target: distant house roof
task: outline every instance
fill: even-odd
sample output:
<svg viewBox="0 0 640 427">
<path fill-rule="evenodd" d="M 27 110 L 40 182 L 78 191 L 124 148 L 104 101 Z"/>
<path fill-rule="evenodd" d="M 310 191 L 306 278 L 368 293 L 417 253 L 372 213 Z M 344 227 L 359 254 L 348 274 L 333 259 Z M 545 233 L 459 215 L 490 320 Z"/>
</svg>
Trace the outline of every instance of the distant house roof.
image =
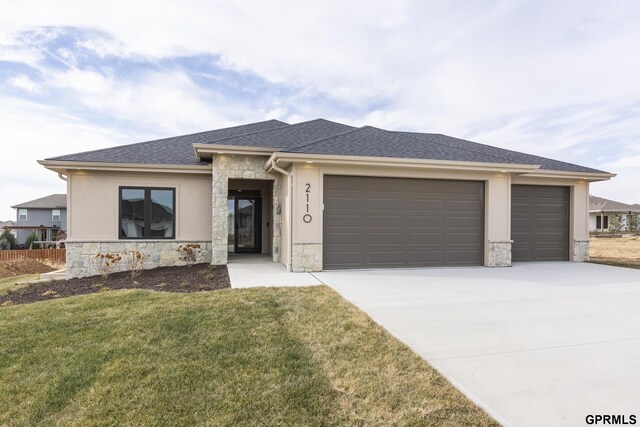
<svg viewBox="0 0 640 427">
<path fill-rule="evenodd" d="M 44 197 L 26 202 L 16 205 L 12 206 L 12 208 L 28 208 L 35 209 L 39 208 L 44 209 L 56 209 L 54 208 L 66 209 L 67 194 L 53 194 Z"/>
<path fill-rule="evenodd" d="M 633 205 L 623 203 L 595 196 L 589 196 L 589 212 L 640 212 L 640 205 L 637 204 Z"/>
<path fill-rule="evenodd" d="M 271 149 L 275 152 L 413 159 L 460 161 L 486 163 L 538 165 L 544 170 L 593 173 L 607 173 L 597 169 L 500 148 L 439 134 L 395 131 L 390 131 L 369 126 L 354 127 L 322 119 L 318 119 L 295 124 L 289 124 L 276 120 L 272 120 L 193 134 L 50 158 L 45 160 L 52 161 L 66 161 L 116 163 L 195 165 L 208 164 L 196 156 L 192 144 L 210 144 L 241 147 L 258 147 Z"/>
</svg>

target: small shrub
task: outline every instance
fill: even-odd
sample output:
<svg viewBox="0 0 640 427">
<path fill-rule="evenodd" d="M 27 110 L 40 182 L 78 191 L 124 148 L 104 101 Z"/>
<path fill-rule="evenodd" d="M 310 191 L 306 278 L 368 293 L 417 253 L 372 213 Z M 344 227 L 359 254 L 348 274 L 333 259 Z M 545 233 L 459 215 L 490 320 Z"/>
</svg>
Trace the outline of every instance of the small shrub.
<svg viewBox="0 0 640 427">
<path fill-rule="evenodd" d="M 7 249 L 11 249 L 15 247 L 17 243 L 15 237 L 13 233 L 11 233 L 9 229 L 5 229 L 1 235 L 0 233 L 0 241 L 5 241 L 11 246 Z"/>
<path fill-rule="evenodd" d="M 144 263 L 148 256 L 137 251 L 131 251 L 127 250 L 122 255 L 122 260 L 124 261 L 126 268 L 130 273 L 131 278 L 134 279 L 142 273 L 144 269 Z"/>
<path fill-rule="evenodd" d="M 1 239 L 0 240 L 0 250 L 7 250 L 11 249 L 11 245 L 10 244 L 7 240 Z"/>
<path fill-rule="evenodd" d="M 40 244 L 36 243 L 33 242 L 37 241 L 41 241 L 40 237 L 36 232 L 32 232 L 32 233 L 28 235 L 25 241 L 25 248 L 28 249 L 40 249 Z"/>
<path fill-rule="evenodd" d="M 92 265 L 96 272 L 105 278 L 109 276 L 114 268 L 122 259 L 121 255 L 116 253 L 99 253 L 91 258 Z"/>
<path fill-rule="evenodd" d="M 617 234 L 622 230 L 623 226 L 623 220 L 621 215 L 616 213 L 612 215 L 611 214 L 609 221 L 609 231 L 614 234 Z"/>
<path fill-rule="evenodd" d="M 201 259 L 202 249 L 199 243 L 193 243 L 192 244 L 180 245 L 177 249 L 179 253 L 179 259 L 186 262 L 190 266 L 197 262 Z"/>
</svg>

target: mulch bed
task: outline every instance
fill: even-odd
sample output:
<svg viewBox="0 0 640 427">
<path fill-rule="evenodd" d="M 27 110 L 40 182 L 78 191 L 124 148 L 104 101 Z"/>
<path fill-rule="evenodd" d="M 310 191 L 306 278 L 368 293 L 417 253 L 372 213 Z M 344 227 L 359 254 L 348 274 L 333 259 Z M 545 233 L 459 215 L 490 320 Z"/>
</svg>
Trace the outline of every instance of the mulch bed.
<svg viewBox="0 0 640 427">
<path fill-rule="evenodd" d="M 106 277 L 99 276 L 30 284 L 0 296 L 0 306 L 14 305 L 100 292 L 123 289 L 142 289 L 183 293 L 188 292 L 209 291 L 230 288 L 229 274 L 226 266 L 214 266 L 207 264 L 198 264 L 193 266 L 175 267 L 161 267 L 144 271 L 133 280 L 128 272 L 113 273 Z"/>
</svg>

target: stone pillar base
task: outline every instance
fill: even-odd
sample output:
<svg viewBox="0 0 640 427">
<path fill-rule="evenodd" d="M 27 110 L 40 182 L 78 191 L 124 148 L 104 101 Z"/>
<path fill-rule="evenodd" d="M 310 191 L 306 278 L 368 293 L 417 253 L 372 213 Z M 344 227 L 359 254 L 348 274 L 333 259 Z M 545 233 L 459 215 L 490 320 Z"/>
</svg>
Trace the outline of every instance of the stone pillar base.
<svg viewBox="0 0 640 427">
<path fill-rule="evenodd" d="M 291 271 L 296 272 L 317 272 L 322 271 L 322 244 L 316 243 L 294 243 L 292 250 Z"/>
<path fill-rule="evenodd" d="M 487 267 L 508 267 L 512 266 L 511 257 L 511 253 L 512 241 L 505 241 L 501 242 L 488 242 L 488 252 Z"/>
<path fill-rule="evenodd" d="M 584 262 L 589 261 L 589 240 L 573 240 L 573 257 L 572 261 L 577 262 Z"/>
</svg>

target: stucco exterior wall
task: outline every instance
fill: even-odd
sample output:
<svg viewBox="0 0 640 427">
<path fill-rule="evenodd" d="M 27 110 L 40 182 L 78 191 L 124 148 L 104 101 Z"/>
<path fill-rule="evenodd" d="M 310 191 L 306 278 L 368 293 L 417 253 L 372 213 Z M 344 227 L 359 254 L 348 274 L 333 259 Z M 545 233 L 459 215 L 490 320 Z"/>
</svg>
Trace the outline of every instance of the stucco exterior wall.
<svg viewBox="0 0 640 427">
<path fill-rule="evenodd" d="M 119 241 L 119 186 L 171 187 L 176 189 L 176 240 L 185 241 L 210 241 L 211 235 L 211 174 L 135 173 L 74 172 L 68 175 L 68 198 L 69 214 L 68 241 Z"/>
<path fill-rule="evenodd" d="M 177 248 L 180 244 L 191 243 L 199 243 L 203 247 L 201 262 L 211 262 L 211 178 L 209 174 L 135 173 L 73 172 L 68 175 L 68 237 L 66 245 L 67 251 L 67 278 L 90 276 L 97 274 L 90 259 L 98 253 L 120 253 L 126 250 L 136 250 L 148 256 L 144 268 L 181 265 Z M 171 187 L 176 189 L 176 240 L 119 240 L 119 186 Z M 120 264 L 115 271 L 124 269 L 124 264 Z"/>
</svg>

